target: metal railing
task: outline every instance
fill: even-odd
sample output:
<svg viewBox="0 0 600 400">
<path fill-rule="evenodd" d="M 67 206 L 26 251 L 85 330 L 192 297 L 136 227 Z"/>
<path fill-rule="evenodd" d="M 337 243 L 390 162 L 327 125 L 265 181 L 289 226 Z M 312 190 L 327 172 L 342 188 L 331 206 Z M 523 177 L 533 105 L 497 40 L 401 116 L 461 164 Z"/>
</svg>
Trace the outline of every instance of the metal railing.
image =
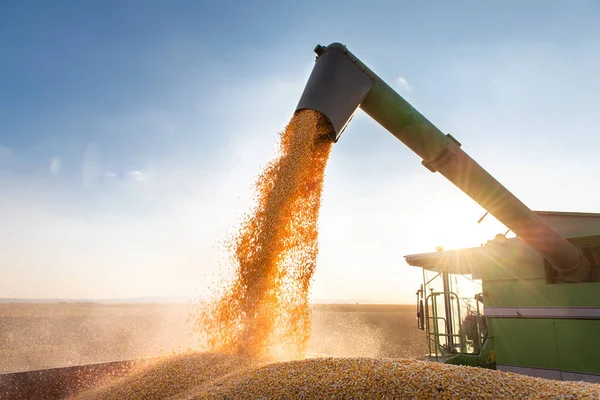
<svg viewBox="0 0 600 400">
<path fill-rule="evenodd" d="M 428 340 L 428 348 L 430 356 L 439 362 L 439 358 L 444 358 L 464 353 L 465 345 L 463 338 L 462 327 L 459 322 L 458 333 L 448 333 L 446 328 L 454 322 L 438 314 L 438 296 L 444 296 L 449 295 L 452 301 L 456 301 L 456 306 L 458 321 L 462 321 L 460 310 L 460 306 L 459 297 L 453 292 L 432 292 L 425 298 L 425 310 L 426 332 Z M 440 331 L 438 321 L 442 321 L 446 330 L 443 332 Z M 431 300 L 431 316 L 429 312 L 430 308 L 429 303 Z M 442 338 L 444 342 L 442 345 Z"/>
</svg>

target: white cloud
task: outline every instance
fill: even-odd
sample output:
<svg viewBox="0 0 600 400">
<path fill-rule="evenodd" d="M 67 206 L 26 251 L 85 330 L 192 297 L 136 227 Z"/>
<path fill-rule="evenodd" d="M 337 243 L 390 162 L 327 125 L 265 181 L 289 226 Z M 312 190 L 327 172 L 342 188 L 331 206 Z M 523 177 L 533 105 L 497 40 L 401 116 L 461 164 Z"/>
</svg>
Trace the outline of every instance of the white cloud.
<svg viewBox="0 0 600 400">
<path fill-rule="evenodd" d="M 143 172 L 137 170 L 133 170 L 128 173 L 127 176 L 129 180 L 138 181 L 142 181 L 145 177 L 144 173 L 141 173 Z"/>
<path fill-rule="evenodd" d="M 61 159 L 58 157 L 53 157 L 50 162 L 50 167 L 49 165 L 50 172 L 54 175 L 58 175 L 60 174 L 61 166 Z"/>
<path fill-rule="evenodd" d="M 412 87 L 407 81 L 404 77 L 400 76 L 401 77 L 397 78 L 396 83 L 397 87 L 399 87 L 402 91 L 406 92 L 410 92 L 412 89 Z"/>
</svg>

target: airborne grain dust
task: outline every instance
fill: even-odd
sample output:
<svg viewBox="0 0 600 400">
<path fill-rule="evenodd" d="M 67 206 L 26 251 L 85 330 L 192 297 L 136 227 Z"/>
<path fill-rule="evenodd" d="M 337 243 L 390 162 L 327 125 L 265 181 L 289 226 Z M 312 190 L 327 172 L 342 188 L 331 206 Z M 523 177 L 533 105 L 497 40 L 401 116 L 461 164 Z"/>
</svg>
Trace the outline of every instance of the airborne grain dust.
<svg viewBox="0 0 600 400">
<path fill-rule="evenodd" d="M 232 282 L 221 288 L 218 299 L 201 309 L 196 324 L 206 337 L 209 350 L 224 353 L 235 353 L 263 359 L 282 360 L 304 356 L 310 333 L 310 311 L 308 301 L 309 286 L 315 269 L 318 250 L 318 233 L 317 224 L 325 169 L 332 145 L 330 125 L 320 113 L 305 110 L 297 113 L 281 134 L 278 156 L 266 166 L 255 185 L 257 195 L 256 208 L 246 215 L 237 234 L 231 242 L 229 248 L 235 263 L 235 276 Z"/>
</svg>

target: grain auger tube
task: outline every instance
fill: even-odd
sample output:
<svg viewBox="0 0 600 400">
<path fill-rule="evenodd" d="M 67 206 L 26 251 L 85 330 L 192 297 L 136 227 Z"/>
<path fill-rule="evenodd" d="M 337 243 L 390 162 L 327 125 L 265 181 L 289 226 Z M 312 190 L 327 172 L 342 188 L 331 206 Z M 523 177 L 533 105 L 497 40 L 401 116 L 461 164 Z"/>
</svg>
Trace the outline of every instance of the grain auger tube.
<svg viewBox="0 0 600 400">
<path fill-rule="evenodd" d="M 316 46 L 317 60 L 295 111 L 310 109 L 324 114 L 332 126 L 336 142 L 359 107 L 423 159 L 422 164 L 432 172 L 439 172 L 517 235 L 549 262 L 556 271 L 559 280 L 565 282 L 585 282 L 590 275 L 590 264 L 583 252 L 560 235 L 501 184 L 466 153 L 461 148 L 461 144 L 449 134 L 444 134 L 355 56 L 342 44 L 334 43 L 326 47 Z"/>
</svg>

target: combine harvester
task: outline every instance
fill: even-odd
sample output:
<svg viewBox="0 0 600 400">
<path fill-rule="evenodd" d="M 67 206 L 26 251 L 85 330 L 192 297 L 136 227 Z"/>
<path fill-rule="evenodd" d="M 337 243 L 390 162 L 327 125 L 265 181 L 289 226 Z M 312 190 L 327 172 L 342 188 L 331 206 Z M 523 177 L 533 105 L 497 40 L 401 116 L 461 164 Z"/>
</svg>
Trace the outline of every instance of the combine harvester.
<svg viewBox="0 0 600 400">
<path fill-rule="evenodd" d="M 461 144 L 449 134 L 444 134 L 342 45 L 335 43 L 326 47 L 316 46 L 317 60 L 297 108 L 315 110 L 325 115 L 331 124 L 337 141 L 356 110 L 360 108 L 423 159 L 422 164 L 432 172 L 439 172 L 518 236 L 511 239 L 502 234 L 482 247 L 405 256 L 408 264 L 423 268 L 423 283 L 417 293 L 417 326 L 426 332 L 430 359 L 449 363 L 492 368 L 558 380 L 574 380 L 600 383 L 600 347 L 592 341 L 600 336 L 600 214 L 533 212 L 461 149 Z M 474 291 L 474 279 L 481 280 L 482 290 Z"/>
<path fill-rule="evenodd" d="M 600 335 L 600 214 L 533 212 L 462 150 L 459 142 L 449 134 L 444 134 L 342 45 L 335 43 L 326 47 L 316 46 L 317 60 L 296 110 L 311 109 L 324 114 L 332 126 L 336 142 L 359 107 L 422 158 L 425 167 L 446 177 L 519 237 L 510 240 L 501 235 L 482 247 L 405 256 L 408 264 L 423 268 L 423 283 L 417 293 L 417 326 L 426 332 L 431 359 L 448 363 L 485 367 L 561 380 L 580 380 L 600 383 L 600 348 L 592 341 Z M 108 374 L 117 376 L 125 373 L 136 362 L 123 361 L 0 375 L 0 393 L 8 393 L 9 398 L 61 398 L 75 386 L 84 389 Z M 482 280 L 482 290 L 474 292 L 472 279 Z M 471 297 L 459 292 L 459 286 L 473 292 Z"/>
</svg>

